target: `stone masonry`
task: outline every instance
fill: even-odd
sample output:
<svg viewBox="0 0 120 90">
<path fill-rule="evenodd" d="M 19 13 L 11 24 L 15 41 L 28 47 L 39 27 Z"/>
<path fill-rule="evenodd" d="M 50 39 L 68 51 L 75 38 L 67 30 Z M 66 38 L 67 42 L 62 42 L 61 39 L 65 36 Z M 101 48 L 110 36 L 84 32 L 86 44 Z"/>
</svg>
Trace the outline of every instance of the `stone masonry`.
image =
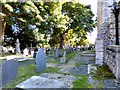
<svg viewBox="0 0 120 90">
<path fill-rule="evenodd" d="M 95 49 L 96 51 L 96 64 L 101 65 L 103 65 L 103 63 L 106 63 L 109 67 L 112 72 L 115 76 L 118 81 L 120 80 L 120 45 L 115 45 L 116 43 L 116 33 L 115 20 L 115 16 L 112 10 L 113 7 L 109 7 L 108 9 L 108 6 L 113 6 L 113 0 L 98 0 L 98 7 L 102 6 L 101 7 L 100 11 L 98 8 L 98 24 L 97 26 L 98 30 L 98 34 L 97 36 Z M 119 15 L 118 19 L 119 19 L 118 24 L 119 28 L 118 26 L 119 34 L 119 44 L 120 42 L 120 9 L 119 11 Z"/>
</svg>

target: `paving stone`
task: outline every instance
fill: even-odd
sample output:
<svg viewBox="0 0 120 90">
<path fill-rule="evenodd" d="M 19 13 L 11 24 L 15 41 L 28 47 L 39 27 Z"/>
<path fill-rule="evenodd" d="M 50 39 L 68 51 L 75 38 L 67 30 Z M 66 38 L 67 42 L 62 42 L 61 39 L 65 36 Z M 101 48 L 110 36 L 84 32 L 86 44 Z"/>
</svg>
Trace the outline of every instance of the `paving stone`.
<svg viewBox="0 0 120 90">
<path fill-rule="evenodd" d="M 89 72 L 87 71 L 88 69 L 87 65 L 81 65 L 77 67 L 75 67 L 75 69 L 73 71 L 74 74 L 87 74 Z"/>
</svg>

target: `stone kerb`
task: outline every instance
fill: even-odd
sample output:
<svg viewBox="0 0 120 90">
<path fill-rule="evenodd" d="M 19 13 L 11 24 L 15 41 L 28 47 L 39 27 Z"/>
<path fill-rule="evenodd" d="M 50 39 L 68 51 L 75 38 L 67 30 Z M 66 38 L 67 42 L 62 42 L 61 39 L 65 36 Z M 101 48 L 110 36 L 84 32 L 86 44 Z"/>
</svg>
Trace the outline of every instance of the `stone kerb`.
<svg viewBox="0 0 120 90">
<path fill-rule="evenodd" d="M 107 46 L 107 54 L 105 58 L 106 58 L 105 62 L 109 67 L 115 76 L 118 81 L 120 81 L 120 46 L 114 45 L 111 45 Z"/>
</svg>

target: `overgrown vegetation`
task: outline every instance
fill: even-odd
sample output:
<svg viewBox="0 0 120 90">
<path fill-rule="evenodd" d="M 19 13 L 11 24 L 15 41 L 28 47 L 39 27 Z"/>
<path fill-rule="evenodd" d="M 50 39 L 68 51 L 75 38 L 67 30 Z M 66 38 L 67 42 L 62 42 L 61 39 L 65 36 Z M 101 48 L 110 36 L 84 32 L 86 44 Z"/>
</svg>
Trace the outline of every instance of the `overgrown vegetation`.
<svg viewBox="0 0 120 90">
<path fill-rule="evenodd" d="M 109 69 L 107 65 L 102 65 L 104 66 L 97 66 L 97 70 L 95 71 L 91 71 L 91 74 L 93 74 L 95 80 L 102 80 L 110 78 L 112 79 L 116 77 L 112 74 L 112 73 L 110 69 Z"/>
<path fill-rule="evenodd" d="M 77 77 L 76 81 L 74 81 L 73 85 L 73 90 L 74 90 L 74 88 L 88 88 L 89 84 L 88 86 L 88 75 L 76 75 Z"/>
<path fill-rule="evenodd" d="M 88 82 L 89 78 L 88 80 L 89 76 L 90 75 L 84 75 L 78 74 L 80 75 L 74 75 L 78 78 L 74 81 L 72 90 L 74 90 L 76 88 L 103 88 L 103 82 L 102 81 L 96 82 L 92 83 L 94 84 L 89 84 Z"/>
</svg>

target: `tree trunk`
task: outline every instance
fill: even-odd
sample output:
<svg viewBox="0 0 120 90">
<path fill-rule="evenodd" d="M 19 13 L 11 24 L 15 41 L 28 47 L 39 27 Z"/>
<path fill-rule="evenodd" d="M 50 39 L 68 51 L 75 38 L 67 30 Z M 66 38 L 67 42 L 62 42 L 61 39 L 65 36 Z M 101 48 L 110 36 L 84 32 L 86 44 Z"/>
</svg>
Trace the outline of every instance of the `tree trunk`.
<svg viewBox="0 0 120 90">
<path fill-rule="evenodd" d="M 2 18 L 2 30 L 1 28 L 2 32 L 0 35 L 1 40 L 2 42 L 2 46 L 4 41 L 4 36 L 6 23 L 4 18 Z"/>
<path fill-rule="evenodd" d="M 64 38 L 62 33 L 60 33 L 60 49 L 64 48 L 63 47 L 64 42 Z"/>
</svg>

